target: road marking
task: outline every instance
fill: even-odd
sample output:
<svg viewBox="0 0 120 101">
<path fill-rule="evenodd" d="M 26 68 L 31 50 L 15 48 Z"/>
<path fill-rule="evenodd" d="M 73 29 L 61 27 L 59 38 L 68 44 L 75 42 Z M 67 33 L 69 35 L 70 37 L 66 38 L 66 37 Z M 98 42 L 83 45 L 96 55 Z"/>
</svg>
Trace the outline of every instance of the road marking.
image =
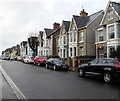
<svg viewBox="0 0 120 101">
<path fill-rule="evenodd" d="M 7 81 L 8 83 L 11 87 L 19 100 L 22 99 L 26 101 L 28 101 L 28 100 L 25 96 L 15 84 L 12 80 L 4 70 L 0 65 L 0 70 L 3 75 Z"/>
</svg>

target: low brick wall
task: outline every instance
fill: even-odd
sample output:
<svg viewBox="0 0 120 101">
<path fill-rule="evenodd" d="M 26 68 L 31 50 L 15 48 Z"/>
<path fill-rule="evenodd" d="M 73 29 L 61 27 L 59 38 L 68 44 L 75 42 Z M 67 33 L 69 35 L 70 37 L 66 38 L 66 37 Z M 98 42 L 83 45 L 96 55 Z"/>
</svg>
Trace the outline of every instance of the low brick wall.
<svg viewBox="0 0 120 101">
<path fill-rule="evenodd" d="M 95 57 L 89 58 L 90 57 L 84 58 L 80 57 L 76 57 L 70 58 L 70 57 L 66 59 L 64 59 L 68 65 L 69 66 L 69 70 L 74 71 L 76 72 L 78 68 L 79 65 L 88 63 L 89 62 L 93 60 L 94 58 L 95 60 Z"/>
</svg>

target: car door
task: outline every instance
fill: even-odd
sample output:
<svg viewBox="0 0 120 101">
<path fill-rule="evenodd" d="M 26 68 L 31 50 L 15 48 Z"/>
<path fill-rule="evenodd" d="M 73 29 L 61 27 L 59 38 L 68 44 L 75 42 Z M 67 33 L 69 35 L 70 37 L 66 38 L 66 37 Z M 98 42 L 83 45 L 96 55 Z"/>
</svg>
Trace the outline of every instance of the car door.
<svg viewBox="0 0 120 101">
<path fill-rule="evenodd" d="M 87 74 L 88 73 L 92 73 L 90 74 L 95 73 L 96 69 L 95 71 L 96 68 L 94 68 L 98 66 L 97 65 L 98 59 L 96 59 L 92 61 L 88 63 L 89 64 L 85 66 Z"/>
<path fill-rule="evenodd" d="M 99 60 L 95 68 L 95 73 L 102 74 L 104 70 L 104 69 L 108 64 L 107 63 L 107 59 L 99 59 Z"/>
<path fill-rule="evenodd" d="M 53 59 L 49 59 L 47 62 L 47 63 L 50 69 L 51 67 L 52 69 L 52 63 Z"/>
</svg>

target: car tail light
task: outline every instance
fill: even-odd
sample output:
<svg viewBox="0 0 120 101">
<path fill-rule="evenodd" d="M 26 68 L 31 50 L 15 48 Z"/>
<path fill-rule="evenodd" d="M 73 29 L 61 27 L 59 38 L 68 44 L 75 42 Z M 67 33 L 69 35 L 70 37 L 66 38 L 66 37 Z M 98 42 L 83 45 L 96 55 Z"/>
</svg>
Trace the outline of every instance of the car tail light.
<svg viewBox="0 0 120 101">
<path fill-rule="evenodd" d="M 114 67 L 117 69 L 120 68 L 119 64 L 118 66 Z"/>
<path fill-rule="evenodd" d="M 118 65 L 115 67 L 116 69 L 120 68 L 120 62 L 117 61 Z"/>
</svg>

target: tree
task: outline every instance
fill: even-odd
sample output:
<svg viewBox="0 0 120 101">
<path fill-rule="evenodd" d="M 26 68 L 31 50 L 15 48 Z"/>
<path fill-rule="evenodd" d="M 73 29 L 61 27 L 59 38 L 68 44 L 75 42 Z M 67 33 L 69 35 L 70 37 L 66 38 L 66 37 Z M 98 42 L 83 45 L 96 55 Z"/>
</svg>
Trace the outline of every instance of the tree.
<svg viewBox="0 0 120 101">
<path fill-rule="evenodd" d="M 115 51 L 114 49 L 111 53 L 110 51 L 110 57 L 112 58 L 116 58 L 114 57 L 120 58 L 120 47 L 119 45 Z"/>
<path fill-rule="evenodd" d="M 37 51 L 38 41 L 37 42 L 38 37 L 30 36 L 32 37 L 28 38 L 28 42 L 30 47 L 33 51 L 33 56 L 36 56 L 37 55 Z"/>
</svg>

